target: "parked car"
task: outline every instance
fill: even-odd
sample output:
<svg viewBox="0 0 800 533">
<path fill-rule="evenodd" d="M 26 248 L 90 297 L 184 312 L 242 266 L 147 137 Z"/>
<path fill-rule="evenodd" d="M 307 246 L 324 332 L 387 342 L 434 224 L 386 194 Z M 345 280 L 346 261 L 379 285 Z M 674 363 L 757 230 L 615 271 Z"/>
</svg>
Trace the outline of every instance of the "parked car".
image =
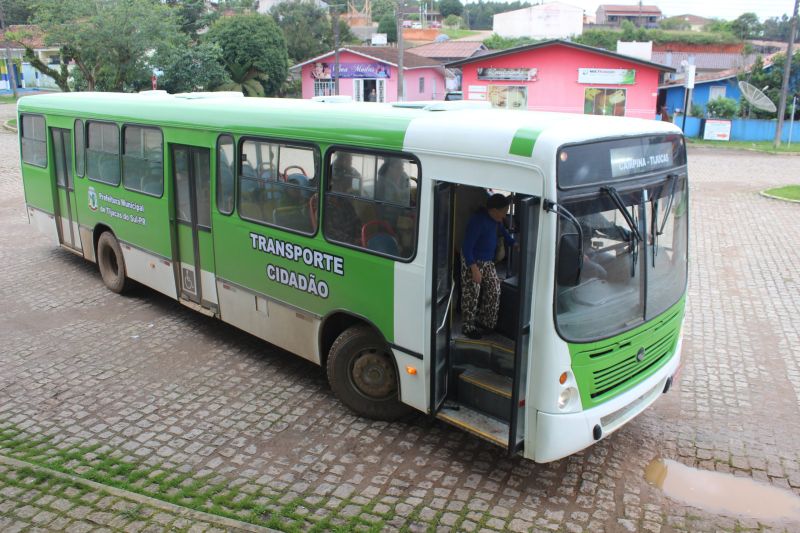
<svg viewBox="0 0 800 533">
<path fill-rule="evenodd" d="M 463 95 L 461 91 L 450 91 L 445 94 L 444 100 L 447 101 L 461 100 L 463 99 Z"/>
<path fill-rule="evenodd" d="M 414 22 L 412 25 L 412 29 L 422 29 L 422 24 L 418 22 Z"/>
<path fill-rule="evenodd" d="M 411 28 L 413 23 L 409 20 L 403 20 L 402 23 L 402 27 L 405 28 Z"/>
</svg>

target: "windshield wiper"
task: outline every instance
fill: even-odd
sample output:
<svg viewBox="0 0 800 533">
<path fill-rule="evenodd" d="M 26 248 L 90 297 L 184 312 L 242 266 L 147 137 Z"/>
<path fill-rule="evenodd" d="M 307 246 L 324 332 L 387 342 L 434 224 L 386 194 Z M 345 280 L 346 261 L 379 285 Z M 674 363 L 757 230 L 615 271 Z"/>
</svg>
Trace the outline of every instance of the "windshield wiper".
<svg viewBox="0 0 800 533">
<path fill-rule="evenodd" d="M 612 200 L 617 209 L 621 212 L 630 229 L 633 236 L 637 242 L 642 242 L 642 237 L 636 224 L 631 215 L 627 210 L 620 196 L 614 187 L 609 186 L 607 187 L 602 187 L 601 191 L 607 194 Z"/>
<path fill-rule="evenodd" d="M 672 184 L 669 200 L 666 207 L 664 217 L 661 223 L 658 227 L 657 236 L 662 234 L 671 210 L 674 198 L 676 185 L 677 181 L 677 175 L 671 174 L 667 176 L 667 180 L 671 180 Z"/>
</svg>

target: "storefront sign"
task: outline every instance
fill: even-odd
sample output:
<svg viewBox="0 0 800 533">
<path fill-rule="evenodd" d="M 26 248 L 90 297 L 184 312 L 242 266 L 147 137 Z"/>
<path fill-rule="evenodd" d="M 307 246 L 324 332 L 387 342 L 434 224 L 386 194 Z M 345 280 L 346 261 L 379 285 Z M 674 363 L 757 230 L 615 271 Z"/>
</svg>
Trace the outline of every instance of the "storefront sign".
<svg viewBox="0 0 800 533">
<path fill-rule="evenodd" d="M 729 120 L 707 119 L 704 121 L 703 132 L 703 140 L 730 141 L 731 126 L 732 122 Z"/>
<path fill-rule="evenodd" d="M 359 78 L 361 79 L 390 78 L 390 66 L 380 63 L 339 63 L 339 79 L 352 79 Z M 318 80 L 331 80 L 335 63 L 319 62 L 313 65 L 311 71 L 311 78 Z"/>
<path fill-rule="evenodd" d="M 578 83 L 595 84 L 622 85 L 633 85 L 635 82 L 636 69 L 609 69 L 587 68 L 578 68 Z"/>
<path fill-rule="evenodd" d="M 538 68 L 477 68 L 477 78 L 480 80 L 498 80 L 521 81 L 536 81 L 536 77 L 538 73 Z"/>
</svg>

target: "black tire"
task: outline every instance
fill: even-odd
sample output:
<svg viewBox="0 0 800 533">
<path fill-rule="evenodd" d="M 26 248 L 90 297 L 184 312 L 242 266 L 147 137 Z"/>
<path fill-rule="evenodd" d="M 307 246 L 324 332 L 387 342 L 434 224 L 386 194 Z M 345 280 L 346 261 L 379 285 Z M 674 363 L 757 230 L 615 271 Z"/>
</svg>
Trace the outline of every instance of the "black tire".
<svg viewBox="0 0 800 533">
<path fill-rule="evenodd" d="M 128 288 L 129 284 L 126 275 L 124 260 L 121 249 L 117 240 L 111 232 L 107 231 L 101 234 L 97 244 L 97 261 L 101 276 L 104 283 L 109 290 L 118 294 L 122 293 Z"/>
<path fill-rule="evenodd" d="M 366 325 L 358 325 L 347 329 L 337 338 L 330 349 L 327 365 L 328 380 L 334 392 L 344 404 L 359 415 L 372 419 L 392 421 L 402 417 L 412 412 L 410 407 L 400 402 L 398 378 L 394 360 L 385 341 Z"/>
</svg>

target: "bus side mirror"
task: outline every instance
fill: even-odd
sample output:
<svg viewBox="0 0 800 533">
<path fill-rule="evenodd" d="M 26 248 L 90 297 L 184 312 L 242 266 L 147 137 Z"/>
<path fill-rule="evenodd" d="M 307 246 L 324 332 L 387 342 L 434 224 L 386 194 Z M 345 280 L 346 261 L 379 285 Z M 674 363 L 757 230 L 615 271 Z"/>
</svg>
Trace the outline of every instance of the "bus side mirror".
<svg viewBox="0 0 800 533">
<path fill-rule="evenodd" d="M 557 281 L 560 286 L 575 286 L 578 284 L 583 263 L 582 251 L 580 244 L 580 236 L 576 233 L 567 233 L 561 235 L 558 248 L 558 262 Z"/>
</svg>

